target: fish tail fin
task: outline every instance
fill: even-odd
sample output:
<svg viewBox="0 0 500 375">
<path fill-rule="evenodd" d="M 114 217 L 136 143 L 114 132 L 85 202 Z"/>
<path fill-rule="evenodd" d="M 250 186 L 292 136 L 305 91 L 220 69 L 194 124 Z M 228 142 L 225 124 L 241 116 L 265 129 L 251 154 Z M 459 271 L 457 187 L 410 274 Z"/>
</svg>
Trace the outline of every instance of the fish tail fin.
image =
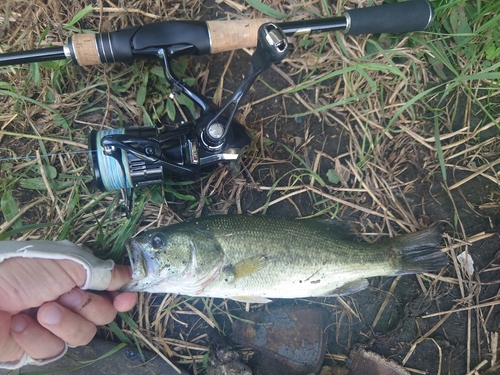
<svg viewBox="0 0 500 375">
<path fill-rule="evenodd" d="M 395 275 L 412 274 L 426 272 L 439 271 L 448 264 L 448 259 L 447 254 L 443 252 L 437 247 L 442 239 L 442 235 L 437 227 L 397 237 L 392 239 L 393 253 L 397 260 L 397 270 Z"/>
</svg>

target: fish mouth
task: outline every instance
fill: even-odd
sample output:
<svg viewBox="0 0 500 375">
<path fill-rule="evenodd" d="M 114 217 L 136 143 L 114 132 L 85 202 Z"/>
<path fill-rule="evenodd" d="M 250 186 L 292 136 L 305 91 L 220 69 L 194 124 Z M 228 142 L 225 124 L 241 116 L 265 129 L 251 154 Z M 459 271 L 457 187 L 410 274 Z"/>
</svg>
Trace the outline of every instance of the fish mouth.
<svg viewBox="0 0 500 375">
<path fill-rule="evenodd" d="M 127 250 L 132 270 L 132 280 L 140 280 L 145 278 L 151 276 L 158 274 L 158 266 L 155 257 L 151 254 L 136 240 L 132 239 L 126 245 Z"/>
</svg>

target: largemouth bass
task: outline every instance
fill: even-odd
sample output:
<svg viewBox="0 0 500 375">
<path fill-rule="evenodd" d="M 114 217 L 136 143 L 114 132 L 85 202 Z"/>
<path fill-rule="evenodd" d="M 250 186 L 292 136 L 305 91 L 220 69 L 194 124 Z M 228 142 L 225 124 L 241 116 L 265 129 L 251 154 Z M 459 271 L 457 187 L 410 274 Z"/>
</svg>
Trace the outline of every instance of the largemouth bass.
<svg viewBox="0 0 500 375">
<path fill-rule="evenodd" d="M 225 298 L 246 302 L 269 302 L 271 298 L 292 298 L 341 295 L 355 292 L 368 287 L 367 277 L 400 275 L 441 270 L 447 263 L 447 255 L 437 248 L 442 235 L 434 229 L 399 236 L 372 244 L 356 242 L 338 231 L 340 226 L 314 220 L 292 220 L 274 219 L 262 216 L 248 216 L 234 215 L 206 217 L 145 232 L 129 241 L 127 246 L 133 271 L 133 281 L 126 286 L 124 290 Z"/>
</svg>

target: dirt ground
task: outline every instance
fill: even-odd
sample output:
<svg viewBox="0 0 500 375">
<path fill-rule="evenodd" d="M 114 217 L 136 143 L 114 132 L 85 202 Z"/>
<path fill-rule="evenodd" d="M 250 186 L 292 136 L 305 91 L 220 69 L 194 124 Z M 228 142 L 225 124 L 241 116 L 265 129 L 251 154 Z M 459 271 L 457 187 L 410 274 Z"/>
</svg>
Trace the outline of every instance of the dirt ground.
<svg viewBox="0 0 500 375">
<path fill-rule="evenodd" d="M 449 266 L 438 275 L 430 275 L 372 278 L 367 289 L 349 296 L 300 300 L 276 300 L 267 306 L 251 305 L 251 312 L 277 307 L 308 306 L 324 309 L 328 312 L 326 357 L 323 364 L 345 366 L 352 349 L 359 345 L 405 366 L 413 374 L 466 374 L 484 360 L 496 358 L 500 313 L 498 305 L 500 290 L 499 188 L 496 168 L 480 169 L 498 158 L 500 147 L 498 126 L 478 131 L 485 124 L 480 112 L 458 94 L 446 103 L 439 126 L 446 150 L 447 181 L 443 179 L 434 142 L 434 114 L 425 103 L 402 113 L 388 132 L 386 127 L 399 103 L 404 103 L 423 88 L 398 86 L 401 78 L 385 71 L 373 73 L 371 77 L 377 84 L 376 94 L 361 96 L 370 87 L 348 73 L 330 77 L 304 90 L 273 96 L 274 91 L 289 88 L 312 71 L 322 38 L 317 37 L 310 51 L 294 42 L 289 60 L 265 72 L 246 97 L 238 116 L 255 141 L 237 166 L 221 165 L 200 181 L 187 184 L 174 177 L 168 183 L 176 194 L 163 191 L 165 200 L 158 202 L 155 188 L 139 190 L 136 199 L 144 210 L 136 222 L 128 221 L 135 232 L 151 225 L 159 225 L 210 214 L 246 213 L 291 218 L 314 216 L 343 221 L 369 241 L 438 224 L 444 231 L 443 250 L 449 254 Z M 256 373 L 264 373 L 255 362 L 255 353 L 230 342 L 232 317 L 243 314 L 246 305 L 222 300 L 187 299 L 184 306 L 181 297 L 141 295 L 140 305 L 133 315 L 141 331 L 152 342 L 157 338 L 174 338 L 181 341 L 168 344 L 167 356 L 194 375 L 203 373 L 211 346 L 222 342 L 237 349 L 243 359 Z M 121 96 L 106 87 L 88 89 L 96 76 L 106 83 L 124 71 L 126 78 L 136 73 L 118 65 L 104 72 L 75 67 L 63 72 L 67 93 L 58 94 L 52 104 L 67 115 L 70 130 L 43 126 L 52 114 L 26 106 L 16 112 L 11 96 L 0 96 L 3 108 L 0 119 L 2 131 L 65 137 L 70 134 L 83 144 L 90 129 L 99 129 L 104 115 L 109 128 L 141 122 L 142 114 L 134 105 L 141 79 Z M 21 209 L 42 196 L 52 207 L 38 205 L 24 212 L 23 223 L 31 225 L 28 232 L 12 231 L 12 238 L 53 238 L 63 233 L 71 240 L 80 240 L 97 250 L 102 242 L 110 250 L 113 229 L 126 225 L 119 194 L 107 195 L 92 213 L 84 210 L 69 224 L 55 220 L 58 204 L 44 191 L 21 186 L 19 179 L 35 174 L 32 169 L 15 169 L 16 180 L 10 185 L 14 161 L 10 160 L 0 172 L 6 186 L 12 186 L 15 199 Z M 196 77 L 195 87 L 212 98 L 223 76 L 222 103 L 239 84 L 250 66 L 250 55 L 244 51 L 190 58 L 185 76 Z M 19 138 L 1 133 L 0 158 L 29 154 L 43 142 L 48 153 L 57 152 L 60 143 Z M 92 173 L 85 154 L 49 159 L 60 174 L 73 168 L 86 178 Z M 427 87 L 438 84 L 424 63 L 398 56 L 403 72 L 419 71 L 414 80 Z M 226 4 L 205 2 L 191 18 L 214 19 L 235 11 Z M 335 38 L 325 44 L 325 60 L 318 64 L 315 75 L 342 68 L 342 59 L 334 56 Z M 163 326 L 152 328 L 150 323 L 165 307 L 166 299 L 172 304 L 172 318 Z M 472 257 L 475 272 L 469 275 L 458 262 L 457 256 L 464 251 Z M 360 94 L 360 99 L 311 114 L 303 114 L 313 109 Z M 197 315 L 186 314 L 188 304 L 216 322 L 219 331 Z M 39 100 L 50 97 L 42 89 L 30 87 L 26 96 Z M 0 78 L 4 82 L 23 77 L 4 70 Z M 466 157 L 468 148 L 476 149 L 484 143 L 480 157 Z M 77 206 L 83 207 L 97 197 L 82 194 Z M 362 55 L 364 43 L 350 40 L 347 44 Z M 135 69 L 153 69 L 155 62 L 140 62 Z M 160 95 L 154 83 L 147 86 L 149 96 Z M 103 232 L 92 223 L 113 221 Z M 478 374 L 500 374 L 499 365 Z M 90 28 L 96 25 L 98 16 L 81 23 Z M 80 92 L 86 92 L 78 109 L 71 100 L 79 98 Z M 420 48 L 402 43 L 401 47 L 405 52 Z M 129 322 L 122 321 L 123 332 L 131 333 Z M 101 336 L 117 339 L 107 328 Z M 107 210 L 118 208 L 111 220 Z M 43 68 L 44 78 L 50 77 L 50 69 Z M 152 5 L 143 8 L 154 13 L 157 9 Z M 195 343 L 198 349 L 191 349 L 184 343 Z M 94 112 L 85 111 L 92 106 L 101 109 Z M 467 124 L 465 133 L 455 133 Z M 70 197 L 65 189 L 60 197 Z M 82 84 L 74 76 L 86 79 Z M 88 177 L 84 182 L 92 190 Z M 470 137 L 462 142 L 461 134 Z M 454 112 L 453 118 L 443 115 Z"/>
</svg>

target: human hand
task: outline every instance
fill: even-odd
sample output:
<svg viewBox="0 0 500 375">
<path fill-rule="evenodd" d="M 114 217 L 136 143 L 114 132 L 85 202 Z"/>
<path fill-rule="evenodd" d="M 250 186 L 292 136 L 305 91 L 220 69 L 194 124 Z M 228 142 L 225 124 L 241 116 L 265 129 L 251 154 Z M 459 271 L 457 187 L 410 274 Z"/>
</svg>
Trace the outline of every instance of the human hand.
<svg viewBox="0 0 500 375">
<path fill-rule="evenodd" d="M 97 294 L 79 289 L 86 281 L 86 272 L 82 266 L 70 260 L 58 260 L 13 258 L 0 262 L 0 363 L 17 362 L 27 353 L 31 358 L 43 360 L 56 357 L 64 351 L 66 343 L 71 346 L 87 345 L 96 333 L 96 325 L 107 324 L 115 318 L 117 311 L 129 311 L 137 301 L 137 294 L 131 292 L 121 293 L 115 292 L 131 280 L 130 267 L 117 265 L 112 270 L 111 282 L 106 292 Z"/>
</svg>

